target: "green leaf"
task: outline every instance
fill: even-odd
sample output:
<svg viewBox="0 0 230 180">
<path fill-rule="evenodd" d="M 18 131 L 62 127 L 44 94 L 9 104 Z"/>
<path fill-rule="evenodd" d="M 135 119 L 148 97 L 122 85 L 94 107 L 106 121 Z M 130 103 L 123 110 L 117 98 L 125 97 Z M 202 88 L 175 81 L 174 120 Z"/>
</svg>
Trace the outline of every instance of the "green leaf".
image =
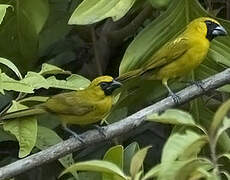
<svg viewBox="0 0 230 180">
<path fill-rule="evenodd" d="M 214 116 L 212 123 L 210 127 L 210 132 L 211 136 L 213 136 L 214 137 L 218 131 L 219 128 L 223 122 L 224 118 L 230 109 L 230 100 L 227 101 L 220 106 Z M 230 124 L 225 120 L 225 127 L 226 129 L 228 125 Z"/>
<path fill-rule="evenodd" d="M 201 135 L 189 129 L 184 129 L 186 130 L 182 131 L 180 129 L 176 132 L 173 132 L 168 139 L 163 149 L 161 161 L 162 163 L 166 162 L 170 162 L 174 161 L 178 159 L 187 159 L 197 157 L 197 156 L 201 149 L 207 142 L 207 136 Z"/>
<path fill-rule="evenodd" d="M 38 73 L 43 76 L 49 74 L 71 74 L 71 72 L 67 71 L 64 70 L 56 66 L 49 64 L 46 63 L 42 64 L 42 67 L 40 72 Z"/>
<path fill-rule="evenodd" d="M 207 12 L 205 11 L 197 0 L 171 0 L 168 9 L 157 18 L 150 24 L 139 33 L 132 42 L 127 49 L 121 63 L 119 70 L 120 75 L 124 73 L 138 68 L 148 61 L 150 56 L 156 52 L 160 47 L 170 40 L 176 37 L 186 26 L 190 21 L 198 17 L 203 16 L 209 16 Z M 230 65 L 229 61 L 230 53 L 230 40 L 227 36 L 224 38 L 218 38 L 212 41 L 210 49 L 208 55 L 206 59 L 216 62 L 224 64 L 228 66 Z M 203 68 L 210 69 L 208 72 L 212 71 L 218 69 L 218 66 L 213 66 L 209 63 L 207 64 L 204 60 Z M 219 20 L 227 30 L 230 30 L 230 25 L 229 21 Z M 200 69 L 196 69 L 194 72 L 202 70 Z M 208 73 L 203 71 L 202 73 Z"/>
<path fill-rule="evenodd" d="M 165 113 L 160 114 L 160 115 L 156 113 L 151 115 L 149 115 L 147 116 L 147 120 L 156 122 L 172 124 L 179 125 L 183 125 L 196 126 L 195 122 L 193 118 L 190 114 L 180 110 L 174 109 L 169 109 L 164 112 Z"/>
<path fill-rule="evenodd" d="M 46 102 L 49 97 L 37 96 L 33 96 L 29 97 L 22 99 L 18 101 L 20 103 L 32 101 L 42 102 Z"/>
<path fill-rule="evenodd" d="M 68 168 L 61 173 L 59 177 L 69 172 L 78 171 L 92 171 L 97 172 L 108 173 L 113 174 L 119 176 L 125 180 L 127 179 L 127 178 L 120 168 L 116 165 L 110 162 L 99 160 L 89 160 L 91 161 L 80 162 L 73 165 Z"/>
<path fill-rule="evenodd" d="M 170 0 L 149 0 L 149 1 L 152 5 L 154 8 L 164 8 L 168 6 Z"/>
<path fill-rule="evenodd" d="M 135 177 L 136 174 L 143 170 L 142 167 L 143 169 L 143 163 L 149 149 L 150 148 L 152 147 L 150 146 L 148 146 L 138 151 L 133 157 L 131 161 L 130 169 L 130 173 L 132 177 Z"/>
<path fill-rule="evenodd" d="M 217 141 L 218 139 L 223 132 L 230 128 L 230 119 L 226 117 L 225 117 L 223 121 L 222 120 L 222 125 L 218 128 L 217 133 L 215 138 L 216 138 Z"/>
<path fill-rule="evenodd" d="M 109 0 L 111 1 L 103 0 L 84 0 L 75 10 L 71 17 L 69 21 L 69 24 L 77 24 L 81 25 L 90 24 L 97 22 L 109 17 L 112 17 L 113 20 L 116 21 L 123 17 L 128 11 L 132 6 L 134 4 L 135 0 L 125 0 L 127 1 L 119 0 Z"/>
<path fill-rule="evenodd" d="M 10 134 L 5 131 L 4 131 L 2 127 L 0 127 L 0 142 L 7 141 L 16 141 L 15 137 L 14 137 Z"/>
<path fill-rule="evenodd" d="M 138 143 L 136 142 L 134 142 L 130 144 L 125 148 L 124 153 L 124 167 L 123 169 L 126 174 L 129 174 L 130 172 L 130 168 L 131 162 L 133 157 L 139 150 L 140 149 Z"/>
<path fill-rule="evenodd" d="M 229 172 L 223 171 L 219 172 L 224 175 L 228 180 L 230 179 L 230 175 Z"/>
<path fill-rule="evenodd" d="M 9 77 L 4 73 L 0 73 L 0 77 L 3 89 L 6 90 L 10 91 L 11 90 L 19 92 L 29 93 L 33 93 L 34 91 L 33 92 L 33 87 L 29 85 L 19 81 L 17 81 Z"/>
<path fill-rule="evenodd" d="M 5 131 L 8 131 L 15 136 L 19 143 L 20 148 L 19 153 L 19 158 L 22 158 L 28 155 L 32 150 L 35 145 L 37 137 L 37 121 L 35 117 L 33 116 L 29 116 L 31 117 L 16 118 L 15 120 L 7 121 L 4 122 L 3 127 Z M 27 109 L 27 107 L 18 103 L 14 101 L 11 107 L 8 111 L 8 112 L 12 112 L 24 109 Z"/>
<path fill-rule="evenodd" d="M 36 144 L 36 147 L 41 150 L 47 149 L 49 147 L 59 143 L 63 141 L 61 137 L 60 137 L 52 130 L 45 127 L 39 126 L 38 127 L 38 132 Z M 69 154 L 59 159 L 60 163 L 66 168 L 70 167 L 74 162 L 72 155 L 73 154 Z M 76 172 L 72 172 L 72 175 L 77 178 L 78 178 L 78 176 Z"/>
<path fill-rule="evenodd" d="M 159 173 L 158 180 L 164 180 L 168 179 L 169 176 L 170 178 L 170 180 L 188 180 L 188 179 L 193 177 L 196 173 L 198 171 L 201 169 L 205 169 L 203 170 L 209 169 L 213 166 L 212 165 L 207 159 L 195 158 L 197 159 L 190 159 L 186 161 L 179 161 L 165 162 L 161 164 L 160 172 Z"/>
<path fill-rule="evenodd" d="M 4 4 L 0 4 L 0 24 L 1 24 L 6 13 L 6 9 L 9 7 L 13 7 L 12 6 Z"/>
<path fill-rule="evenodd" d="M 123 146 L 119 145 L 115 146 L 114 146 L 109 149 L 105 154 L 103 160 L 111 162 L 118 166 L 121 169 L 123 169 L 123 159 L 124 153 L 123 155 L 124 151 Z M 122 179 L 118 176 L 115 176 L 112 174 L 103 173 L 102 179 L 105 180 L 117 180 Z"/>
<path fill-rule="evenodd" d="M 47 78 L 48 84 L 49 82 L 50 87 L 57 88 L 73 90 L 77 90 L 82 89 L 88 87 L 88 86 L 90 83 L 90 81 L 82 76 L 74 74 L 72 75 L 65 80 L 67 81 L 63 80 L 57 80 L 55 76 L 50 76 L 52 77 Z"/>
<path fill-rule="evenodd" d="M 19 0 L 14 1 L 8 1 L 13 8 L 8 8 L 5 17 L 1 25 L 0 40 L 1 38 L 0 47 L 0 56 L 10 59 L 16 64 L 19 69 L 25 71 L 34 64 L 37 58 L 38 42 L 38 35 L 42 28 L 48 16 L 48 0 L 32 0 L 34 1 L 26 0 L 21 1 Z M 0 0 L 0 3 L 5 3 L 5 0 Z"/>
<path fill-rule="evenodd" d="M 230 153 L 226 153 L 219 155 L 218 158 L 219 159 L 223 157 L 228 158 L 230 161 Z"/>
<path fill-rule="evenodd" d="M 20 72 L 16 66 L 9 60 L 4 58 L 0 58 L 0 63 L 4 64 L 5 65 L 11 69 L 17 76 L 19 79 L 22 79 L 22 76 Z"/>
<path fill-rule="evenodd" d="M 157 165 L 155 166 L 146 173 L 142 179 L 143 180 L 145 180 L 158 176 L 159 170 L 160 172 L 161 166 L 159 165 Z"/>
<path fill-rule="evenodd" d="M 50 87 L 49 84 L 45 78 L 41 75 L 37 73 L 29 71 L 26 75 L 25 78 L 24 78 L 20 81 L 31 86 L 35 89 L 38 89 L 43 88 L 48 89 Z"/>
</svg>

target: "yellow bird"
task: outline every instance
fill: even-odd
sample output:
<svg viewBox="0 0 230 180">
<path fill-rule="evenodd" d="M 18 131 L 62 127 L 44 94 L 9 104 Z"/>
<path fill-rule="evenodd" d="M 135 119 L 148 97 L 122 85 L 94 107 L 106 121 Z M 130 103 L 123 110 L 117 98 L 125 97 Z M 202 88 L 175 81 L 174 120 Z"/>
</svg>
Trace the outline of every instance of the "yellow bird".
<svg viewBox="0 0 230 180">
<path fill-rule="evenodd" d="M 69 124 L 86 125 L 95 123 L 103 119 L 107 114 L 110 110 L 112 106 L 112 95 L 113 91 L 121 86 L 121 83 L 115 81 L 112 77 L 108 76 L 102 76 L 93 80 L 89 86 L 86 89 L 82 90 L 58 94 L 49 98 L 45 103 L 32 107 L 34 108 L 14 112 L 5 114 L 3 117 L 0 117 L 1 120 L 4 120 L 16 118 L 41 114 L 48 112 L 53 113 L 60 117 L 63 126 L 65 130 L 66 130 L 82 141 L 80 137 L 75 133 L 71 130 L 67 128 L 68 123 Z"/>
<path fill-rule="evenodd" d="M 156 80 L 161 80 L 163 85 L 165 86 L 175 102 L 179 102 L 179 97 L 175 95 L 169 87 L 167 83 L 169 79 L 185 77 L 184 76 L 200 65 L 205 58 L 208 52 L 210 46 L 210 42 L 217 36 L 223 36 L 227 35 L 227 31 L 220 25 L 220 23 L 213 19 L 208 17 L 202 17 L 196 19 L 189 23 L 183 32 L 177 37 L 173 40 L 168 42 L 164 45 L 154 54 L 150 58 L 147 63 L 143 64 L 141 68 L 128 72 L 119 76 L 116 80 L 122 82 L 135 77 L 143 77 L 147 79 Z"/>
</svg>

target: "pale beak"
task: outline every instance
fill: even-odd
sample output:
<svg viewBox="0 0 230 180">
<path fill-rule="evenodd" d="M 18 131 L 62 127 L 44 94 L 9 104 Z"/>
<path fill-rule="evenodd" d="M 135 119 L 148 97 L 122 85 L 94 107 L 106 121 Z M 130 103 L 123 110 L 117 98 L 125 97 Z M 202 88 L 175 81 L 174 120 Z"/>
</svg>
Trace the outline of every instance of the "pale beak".
<svg viewBox="0 0 230 180">
<path fill-rule="evenodd" d="M 217 27 L 213 29 L 212 34 L 212 35 L 217 36 L 226 36 L 228 34 L 224 27 L 220 25 L 218 26 Z"/>
</svg>

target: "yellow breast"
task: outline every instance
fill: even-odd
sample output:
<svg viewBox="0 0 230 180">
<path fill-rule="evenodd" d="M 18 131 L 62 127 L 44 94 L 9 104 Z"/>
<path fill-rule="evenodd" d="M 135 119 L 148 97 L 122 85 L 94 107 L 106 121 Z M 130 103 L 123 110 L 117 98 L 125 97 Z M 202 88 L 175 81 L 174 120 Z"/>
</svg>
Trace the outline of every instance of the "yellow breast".
<svg viewBox="0 0 230 180">
<path fill-rule="evenodd" d="M 205 38 L 201 38 L 197 37 L 198 38 L 193 38 L 189 40 L 189 47 L 187 51 L 181 56 L 177 59 L 167 65 L 164 66 L 158 70 L 155 77 L 159 80 L 165 79 L 165 80 L 173 78 L 182 77 L 188 74 L 189 73 L 201 64 L 205 58 L 208 52 L 209 46 L 210 45 L 209 41 Z"/>
</svg>

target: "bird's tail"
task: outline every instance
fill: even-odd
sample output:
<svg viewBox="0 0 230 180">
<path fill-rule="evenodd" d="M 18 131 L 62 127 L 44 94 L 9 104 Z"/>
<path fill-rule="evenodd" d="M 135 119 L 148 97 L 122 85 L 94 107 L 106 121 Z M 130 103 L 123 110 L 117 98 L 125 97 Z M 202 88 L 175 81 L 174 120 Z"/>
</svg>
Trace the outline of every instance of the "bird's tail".
<svg viewBox="0 0 230 180">
<path fill-rule="evenodd" d="M 126 81 L 142 75 L 143 74 L 143 70 L 141 69 L 135 69 L 137 70 L 133 70 L 123 74 L 116 78 L 117 81 L 121 82 L 125 82 Z"/>
<path fill-rule="evenodd" d="M 8 120 L 16 118 L 31 116 L 36 115 L 42 114 L 46 112 L 46 110 L 42 108 L 32 108 L 28 109 L 22 110 L 17 111 L 4 114 L 0 117 L 0 120 Z"/>
</svg>

